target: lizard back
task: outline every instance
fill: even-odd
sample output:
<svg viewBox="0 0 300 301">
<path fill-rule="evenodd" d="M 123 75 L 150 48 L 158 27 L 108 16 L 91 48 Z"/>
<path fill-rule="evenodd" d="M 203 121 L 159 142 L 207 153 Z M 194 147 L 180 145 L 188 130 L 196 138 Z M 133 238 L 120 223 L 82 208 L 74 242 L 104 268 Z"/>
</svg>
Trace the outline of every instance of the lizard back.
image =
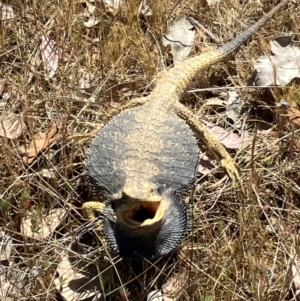
<svg viewBox="0 0 300 301">
<path fill-rule="evenodd" d="M 155 108 L 151 105 L 146 104 L 142 106 L 124 111 L 110 121 L 96 136 L 91 145 L 87 159 L 87 166 L 91 181 L 94 193 L 102 195 L 109 199 L 118 198 L 126 182 L 131 182 L 131 185 L 138 186 L 144 183 L 157 183 L 161 186 L 163 185 L 178 192 L 185 191 L 189 186 L 194 181 L 199 152 L 196 140 L 193 133 L 185 122 L 176 116 L 173 112 L 163 108 Z"/>
</svg>

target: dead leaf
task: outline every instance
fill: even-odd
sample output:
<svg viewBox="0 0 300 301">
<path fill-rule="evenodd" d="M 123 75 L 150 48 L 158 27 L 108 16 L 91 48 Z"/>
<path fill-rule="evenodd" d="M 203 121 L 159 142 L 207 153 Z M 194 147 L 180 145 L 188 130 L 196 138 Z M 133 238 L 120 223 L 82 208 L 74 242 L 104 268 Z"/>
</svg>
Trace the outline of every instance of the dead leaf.
<svg viewBox="0 0 300 301">
<path fill-rule="evenodd" d="M 218 4 L 222 1 L 220 0 L 206 0 L 206 1 L 209 6 L 213 6 Z"/>
<path fill-rule="evenodd" d="M 147 6 L 147 2 L 146 0 L 142 0 L 141 2 L 138 10 L 139 14 L 144 16 L 147 17 L 152 15 L 152 11 L 150 7 L 149 6 L 148 4 Z"/>
<path fill-rule="evenodd" d="M 48 77 L 51 78 L 54 76 L 58 67 L 58 62 L 59 58 L 57 49 L 55 44 L 53 40 L 51 40 L 47 34 L 43 34 L 42 37 L 42 41 L 40 46 L 40 50 L 42 58 L 42 60 L 48 73 Z"/>
<path fill-rule="evenodd" d="M 46 169 L 42 169 L 41 172 L 42 177 L 49 178 L 54 178 L 55 176 L 54 172 L 53 171 L 53 170 Z"/>
<path fill-rule="evenodd" d="M 171 46 L 171 51 L 173 58 L 174 66 L 180 62 L 185 59 L 189 55 L 194 42 L 195 36 L 195 28 L 193 24 L 188 20 L 186 16 L 183 16 L 168 27 L 168 31 L 163 35 L 162 42 L 165 47 L 169 45 Z"/>
<path fill-rule="evenodd" d="M 79 89 L 82 90 L 89 89 L 91 86 L 90 81 L 90 77 L 88 76 L 84 76 L 80 78 L 79 81 Z"/>
<path fill-rule="evenodd" d="M 240 149 L 245 147 L 249 145 L 250 144 L 252 139 L 246 135 L 242 136 L 239 136 L 239 135 L 235 133 L 229 132 L 223 128 L 216 125 L 205 120 L 201 119 L 201 121 L 207 128 L 211 133 L 213 133 L 224 146 L 230 149 Z"/>
<path fill-rule="evenodd" d="M 2 3 L 0 3 L 0 14 L 1 12 L 0 20 L 2 21 L 6 21 L 12 19 L 16 18 L 15 17 L 14 11 L 12 6 L 11 5 L 7 5 Z"/>
<path fill-rule="evenodd" d="M 67 301 L 78 301 L 85 300 L 94 296 L 99 293 L 100 289 L 99 284 L 99 278 L 92 273 L 89 265 L 85 267 L 86 271 L 83 275 L 83 271 L 75 269 L 72 265 L 69 259 L 68 254 L 64 251 L 62 255 L 62 261 L 58 264 L 57 271 L 60 276 L 53 281 L 58 291 L 63 298 Z M 100 297 L 96 300 L 100 300 Z"/>
<path fill-rule="evenodd" d="M 260 86 L 283 85 L 287 85 L 292 79 L 300 77 L 300 49 L 297 47 L 292 45 L 292 37 L 288 36 L 286 37 L 278 37 L 272 41 L 270 41 L 271 50 L 272 54 L 269 56 L 262 56 L 258 58 L 256 63 L 254 67 L 255 70 L 247 82 L 247 86 Z"/>
<path fill-rule="evenodd" d="M 96 6 L 92 4 L 88 1 L 84 1 L 81 3 L 85 5 L 84 13 L 83 11 L 83 16 L 90 17 L 92 15 L 93 15 L 94 12 L 96 8 Z"/>
<path fill-rule="evenodd" d="M 287 109 L 287 113 L 290 121 L 295 127 L 299 129 L 300 127 L 300 111 L 296 103 L 292 101 L 288 101 L 289 105 Z"/>
<path fill-rule="evenodd" d="M 28 147 L 20 147 L 19 149 L 22 154 L 22 159 L 24 163 L 29 164 L 33 162 L 40 152 L 44 150 L 54 141 L 60 136 L 57 126 L 55 122 L 53 122 L 48 130 L 44 133 L 39 133 L 35 135 L 33 139 L 30 143 Z"/>
<path fill-rule="evenodd" d="M 97 18 L 93 16 L 90 16 L 88 20 L 89 21 L 84 22 L 84 26 L 88 28 L 90 28 L 96 25 L 100 22 L 100 19 Z"/>
<path fill-rule="evenodd" d="M 242 100 L 238 93 L 237 93 L 235 89 L 232 89 L 227 91 L 228 99 L 226 105 L 226 113 L 227 117 L 231 119 L 234 123 L 234 127 L 239 130 L 242 126 L 241 119 L 241 114 L 243 106 Z"/>
<path fill-rule="evenodd" d="M 239 95 L 236 91 L 235 88 L 231 88 L 226 92 L 222 92 L 219 97 L 214 97 L 209 99 L 204 103 L 203 107 L 210 106 L 219 106 L 226 107 L 226 113 L 227 117 L 234 121 L 234 128 L 239 129 L 241 128 L 242 124 L 241 119 L 243 106 L 244 104 L 241 97 Z"/>
<path fill-rule="evenodd" d="M 37 265 L 31 265 L 29 266 L 25 264 L 21 267 L 17 265 L 14 261 L 10 261 L 8 266 L 4 265 L 0 265 L 0 301 L 9 300 L 8 296 L 12 298 L 12 300 L 23 300 L 19 296 L 28 296 L 29 292 L 31 292 L 36 286 L 35 280 L 42 275 L 40 273 L 44 268 L 41 264 Z"/>
<path fill-rule="evenodd" d="M 293 263 L 292 266 L 292 272 L 294 291 L 294 296 L 297 297 L 300 293 L 300 263 L 296 255 Z"/>
<path fill-rule="evenodd" d="M 11 283 L 6 279 L 5 279 L 4 275 L 1 275 L 0 273 L 0 294 L 1 300 L 5 301 L 12 300 L 14 299 L 8 297 L 8 295 L 14 295 L 16 293 L 16 289 L 14 287 L 12 283 Z"/>
<path fill-rule="evenodd" d="M 184 273 L 176 274 L 172 275 L 162 286 L 162 289 L 161 289 L 164 301 L 175 301 L 178 299 L 182 292 L 187 282 L 187 280 L 186 273 L 182 272 Z"/>
<path fill-rule="evenodd" d="M 2 95 L 2 99 L 6 104 L 8 102 L 11 97 L 10 93 L 4 92 Z"/>
<path fill-rule="evenodd" d="M 21 115 L 8 112 L 3 112 L 0 116 L 0 136 L 12 139 L 18 138 L 19 136 L 23 134 L 26 129 L 26 125 L 23 121 Z"/>
<path fill-rule="evenodd" d="M 6 82 L 5 79 L 0 79 L 0 96 L 1 96 L 4 90 L 5 82 Z"/>
<path fill-rule="evenodd" d="M 156 291 L 151 291 L 147 296 L 147 301 L 163 301 L 163 298 L 161 290 L 154 290 Z"/>
<path fill-rule="evenodd" d="M 213 97 L 208 99 L 207 99 L 203 105 L 203 107 L 210 106 L 220 106 L 224 107 L 226 106 L 226 102 L 225 100 L 218 97 Z"/>
<path fill-rule="evenodd" d="M 33 212 L 26 218 L 22 219 L 21 224 L 21 233 L 29 237 L 41 239 L 45 239 L 51 234 L 55 231 L 55 230 L 61 223 L 66 216 L 66 210 L 63 208 L 55 208 L 50 210 L 49 214 L 43 216 L 41 213 Z"/>
<path fill-rule="evenodd" d="M 114 10 L 119 9 L 122 4 L 122 0 L 102 0 L 102 3 L 109 9 Z"/>
<path fill-rule="evenodd" d="M 300 128 L 300 110 L 298 109 L 298 105 L 293 101 L 288 101 L 282 100 L 276 104 L 276 106 L 279 110 L 283 110 L 288 116 L 291 123 L 298 129 Z M 297 140 L 296 142 L 298 142 Z"/>
<path fill-rule="evenodd" d="M 11 237 L 6 234 L 2 231 L 1 233 L 0 231 L 0 261 L 7 260 L 5 261 L 9 261 L 11 253 L 12 247 L 12 241 Z"/>
</svg>

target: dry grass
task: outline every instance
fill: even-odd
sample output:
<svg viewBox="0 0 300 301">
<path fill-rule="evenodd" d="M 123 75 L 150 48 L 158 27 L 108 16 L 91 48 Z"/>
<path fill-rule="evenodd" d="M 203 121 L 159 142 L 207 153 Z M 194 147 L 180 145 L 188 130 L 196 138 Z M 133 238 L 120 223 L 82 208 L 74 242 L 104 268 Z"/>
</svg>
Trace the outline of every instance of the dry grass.
<svg viewBox="0 0 300 301">
<path fill-rule="evenodd" d="M 248 99 L 246 125 L 253 136 L 252 146 L 232 154 L 241 168 L 242 186 L 227 181 L 212 187 L 224 174 L 222 168 L 198 181 L 189 205 L 192 209 L 193 221 L 191 233 L 174 255 L 151 263 L 131 262 L 105 250 L 99 253 L 89 225 L 85 224 L 81 214 L 81 204 L 91 198 L 85 178 L 85 156 L 96 129 L 108 120 L 111 111 L 131 98 L 151 90 L 151 83 L 166 62 L 168 54 L 161 46 L 161 34 L 165 31 L 167 20 L 173 20 L 185 13 L 192 16 L 224 41 L 228 40 L 275 5 L 274 1 L 247 1 L 225 0 L 219 6 L 208 7 L 205 1 L 148 1 L 154 15 L 143 21 L 137 15 L 139 0 L 127 0 L 120 11 L 113 13 L 99 6 L 97 13 L 101 23 L 91 28 L 86 28 L 83 23 L 87 19 L 82 16 L 85 5 L 78 1 L 61 0 L 24 2 L 7 0 L 13 7 L 18 17 L 8 22 L 0 22 L 0 79 L 7 80 L 3 91 L 11 95 L 8 101 L 0 100 L 1 109 L 21 114 L 28 128 L 27 133 L 20 138 L 12 140 L 0 137 L 1 176 L 0 181 L 0 225 L 6 234 L 13 238 L 13 251 L 9 260 L 0 262 L 1 272 L 15 275 L 9 279 L 17 289 L 9 295 L 14 300 L 62 300 L 53 283 L 63 250 L 68 250 L 75 269 L 86 268 L 91 261 L 98 267 L 95 282 L 101 283 L 103 300 L 145 300 L 148 293 L 176 274 L 184 273 L 185 279 L 181 300 L 285 300 L 294 298 L 291 292 L 292 282 L 291 265 L 298 252 L 299 239 L 300 157 L 296 142 L 299 138 L 283 112 L 277 110 L 275 104 L 283 98 L 299 103 L 299 90 L 297 82 L 285 88 L 278 88 L 267 91 L 249 89 L 241 90 L 241 95 Z M 226 64 L 221 63 L 200 74 L 190 87 L 208 87 L 230 79 L 236 85 L 243 85 L 251 72 L 252 64 L 257 56 L 268 50 L 263 40 L 291 32 L 299 33 L 298 21 L 300 12 L 298 5 L 290 4 L 265 25 L 252 39 L 229 59 Z M 30 165 L 22 163 L 18 147 L 29 141 L 37 132 L 47 130 L 54 119 L 59 122 L 61 137 Z M 21 220 L 30 215 L 35 231 L 39 232 L 38 216 L 47 214 L 52 208 L 64 208 L 68 215 L 49 239 L 33 239 L 20 234 Z M 53 80 L 46 78 L 38 49 L 43 33 L 48 34 L 55 42 L 59 50 L 59 68 Z M 211 93 L 202 93 L 197 95 L 185 94 L 183 102 L 196 112 Z M 204 34 L 198 33 L 194 54 L 214 46 Z M 91 87 L 81 92 L 78 83 L 82 77 L 90 77 Z M 205 111 L 207 119 L 222 118 L 215 112 Z M 47 178 L 41 174 L 43 169 L 51 170 L 53 177 Z M 89 99 L 99 87 L 95 102 Z M 295 41 L 297 46 L 299 38 L 296 34 Z"/>
</svg>

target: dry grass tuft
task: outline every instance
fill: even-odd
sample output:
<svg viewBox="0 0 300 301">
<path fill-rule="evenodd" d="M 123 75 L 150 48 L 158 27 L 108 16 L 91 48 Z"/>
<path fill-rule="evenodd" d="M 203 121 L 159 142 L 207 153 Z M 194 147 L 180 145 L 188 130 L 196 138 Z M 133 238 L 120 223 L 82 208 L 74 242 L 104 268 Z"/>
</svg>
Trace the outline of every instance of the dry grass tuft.
<svg viewBox="0 0 300 301">
<path fill-rule="evenodd" d="M 9 300 L 63 300 L 54 284 L 56 276 L 63 282 L 64 276 L 55 272 L 62 259 L 63 251 L 67 251 L 75 269 L 91 269 L 90 262 L 98 267 L 95 279 L 101 289 L 103 300 L 144 300 L 151 290 L 158 288 L 173 275 L 186 275 L 180 300 L 285 300 L 293 298 L 291 268 L 294 257 L 298 255 L 299 236 L 300 174 L 299 136 L 285 113 L 275 106 L 282 98 L 299 104 L 299 85 L 295 82 L 288 87 L 265 90 L 243 89 L 240 94 L 248 100 L 245 125 L 253 136 L 252 145 L 240 151 L 232 153 L 241 169 L 242 186 L 226 181 L 214 186 L 224 174 L 220 168 L 209 176 L 199 179 L 189 205 L 192 209 L 193 221 L 191 232 L 177 252 L 168 258 L 163 258 L 154 263 L 132 262 L 104 249 L 99 253 L 90 225 L 85 224 L 81 214 L 81 205 L 91 197 L 86 183 L 84 161 L 88 147 L 97 130 L 109 119 L 110 113 L 128 100 L 152 90 L 152 82 L 167 61 L 168 53 L 161 45 L 161 34 L 165 31 L 167 22 L 187 14 L 198 20 L 223 41 L 230 39 L 274 6 L 276 1 L 244 1 L 226 0 L 214 7 L 208 7 L 205 1 L 148 1 L 154 15 L 144 20 L 138 17 L 139 0 L 126 0 L 120 10 L 113 12 L 102 6 L 96 8 L 95 15 L 101 21 L 91 29 L 83 26 L 88 17 L 82 16 L 87 4 L 83 1 L 15 1 L 4 0 L 3 4 L 12 5 L 16 16 L 13 20 L 0 21 L 0 79 L 5 79 L 4 91 L 0 97 L 1 110 L 20 114 L 27 126 L 27 133 L 13 140 L 0 137 L 1 178 L 0 183 L 0 226 L 6 235 L 12 237 L 13 247 L 9 260 L 0 260 L 0 279 L 0 293 L 6 280 L 10 285 Z M 226 81 L 242 86 L 250 75 L 252 64 L 258 55 L 268 51 L 264 41 L 290 32 L 296 33 L 295 44 L 299 45 L 299 26 L 296 21 L 300 12 L 297 4 L 290 4 L 265 25 L 252 39 L 224 63 L 217 64 L 197 77 L 191 84 L 190 88 L 202 88 Z M 29 165 L 23 162 L 19 147 L 30 142 L 36 133 L 47 131 L 54 120 L 62 134 Z M 21 233 L 21 223 L 26 218 L 31 219 L 32 231 L 38 233 L 41 227 L 41 216 L 47 216 L 51 209 L 62 208 L 68 214 L 49 238 L 30 238 Z M 54 77 L 49 79 L 41 60 L 39 45 L 44 34 L 53 40 L 58 50 L 59 66 Z M 183 102 L 196 112 L 211 94 L 207 92 L 196 95 L 185 93 Z M 198 32 L 193 54 L 215 47 L 204 34 Z M 222 112 L 206 112 L 206 118 L 220 120 Z M 87 80 L 90 86 L 82 90 L 79 84 Z"/>
</svg>

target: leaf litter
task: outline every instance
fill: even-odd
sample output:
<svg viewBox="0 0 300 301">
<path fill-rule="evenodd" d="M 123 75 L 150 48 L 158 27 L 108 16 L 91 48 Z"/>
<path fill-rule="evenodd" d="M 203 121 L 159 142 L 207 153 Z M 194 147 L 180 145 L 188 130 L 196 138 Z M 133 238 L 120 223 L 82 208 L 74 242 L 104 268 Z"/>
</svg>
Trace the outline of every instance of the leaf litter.
<svg viewBox="0 0 300 301">
<path fill-rule="evenodd" d="M 227 130 L 208 121 L 201 119 L 201 121 L 207 128 L 211 133 L 215 135 L 222 144 L 226 147 L 230 149 L 239 149 L 243 148 L 247 146 L 251 143 L 252 139 L 246 134 L 245 134 L 241 136 L 235 133 L 227 131 Z"/>
<path fill-rule="evenodd" d="M 21 224 L 21 232 L 28 237 L 36 238 L 41 239 L 45 239 L 51 235 L 62 222 L 66 216 L 66 210 L 63 208 L 54 208 L 46 215 L 33 211 L 29 212 L 27 217 L 22 219 Z"/>
<path fill-rule="evenodd" d="M 300 78 L 300 48 L 293 45 L 291 36 L 276 37 L 273 41 L 270 41 L 271 55 L 262 56 L 258 58 L 254 66 L 254 71 L 247 82 L 247 86 L 269 86 L 276 85 L 285 86 L 291 82 L 294 78 Z M 300 111 L 296 103 L 291 100 L 287 101 L 286 111 L 290 121 L 296 128 L 300 128 Z"/>
<path fill-rule="evenodd" d="M 26 129 L 26 125 L 23 120 L 21 115 L 12 113 L 10 112 L 2 112 L 0 115 L 0 136 L 12 139 L 18 138 L 20 136 L 24 133 Z"/>
<path fill-rule="evenodd" d="M 155 291 L 150 291 L 152 292 L 148 293 L 147 297 L 147 301 L 163 301 L 163 297 L 162 292 L 161 290 L 153 290 Z"/>
<path fill-rule="evenodd" d="M 283 86 L 288 84 L 292 79 L 300 77 L 300 49 L 292 44 L 292 36 L 287 36 L 285 37 L 278 37 L 271 41 L 270 42 L 271 51 L 271 55 L 267 55 L 258 57 L 257 61 L 254 66 L 254 71 L 250 78 L 248 79 L 247 84 L 249 86 L 264 86 L 279 85 Z"/>
<path fill-rule="evenodd" d="M 53 78 L 56 72 L 57 71 L 59 58 L 57 48 L 54 41 L 50 39 L 48 35 L 47 34 L 43 34 L 42 36 L 42 40 L 40 46 L 40 50 L 43 63 L 47 72 L 47 74 L 49 78 Z"/>
<path fill-rule="evenodd" d="M 300 299 L 299 298 L 300 292 L 300 261 L 298 257 L 299 256 L 295 256 L 294 261 L 293 261 L 291 270 L 292 272 L 292 280 L 294 292 L 293 293 L 296 298 L 297 298 L 296 300 Z"/>
<path fill-rule="evenodd" d="M 300 110 L 299 110 L 297 105 L 296 102 L 290 100 L 288 103 L 289 103 L 289 105 L 287 109 L 287 112 L 289 119 L 294 126 L 299 129 L 300 127 Z"/>
<path fill-rule="evenodd" d="M 64 280 L 63 278 L 62 281 Z"/>
<path fill-rule="evenodd" d="M 0 96 L 3 94 L 5 83 L 6 82 L 5 79 L 0 79 Z"/>
<path fill-rule="evenodd" d="M 47 148 L 53 142 L 60 136 L 57 126 L 55 122 L 53 122 L 50 127 L 46 132 L 36 134 L 33 139 L 26 148 L 26 146 L 22 146 L 18 149 L 21 153 L 22 157 L 22 161 L 26 164 L 30 164 L 35 160 L 39 153 Z"/>
<path fill-rule="evenodd" d="M 222 1 L 220 0 L 206 0 L 206 1 L 208 5 L 208 6 L 212 6 L 217 5 Z"/>
<path fill-rule="evenodd" d="M 161 288 L 150 292 L 147 296 L 147 301 L 176 301 L 181 294 L 187 282 L 186 272 L 182 272 L 182 273 L 172 275 L 171 277 L 164 282 Z"/>
<path fill-rule="evenodd" d="M 162 290 L 163 300 L 166 301 L 176 301 L 181 294 L 187 282 L 187 278 L 186 271 L 185 272 L 174 274 L 162 285 Z"/>
<path fill-rule="evenodd" d="M 168 28 L 167 32 L 163 35 L 162 42 L 165 47 L 169 45 L 171 46 L 171 53 L 173 57 L 174 66 L 175 65 L 187 58 L 190 53 L 192 47 L 194 43 L 195 37 L 195 29 L 194 25 L 190 22 L 186 16 L 184 16 L 179 19 L 171 24 Z"/>
<path fill-rule="evenodd" d="M 0 3 L 0 19 L 1 21 L 5 21 L 10 20 L 15 18 L 15 14 L 12 6 L 6 4 Z"/>
<path fill-rule="evenodd" d="M 11 255 L 12 247 L 12 241 L 11 237 L 7 235 L 4 231 L 1 231 L 0 234 L 0 264 L 2 260 L 3 261 L 9 261 Z"/>
<path fill-rule="evenodd" d="M 113 11 L 118 10 L 121 6 L 123 1 L 121 0 L 102 0 L 102 2 L 106 8 L 113 12 Z"/>
<path fill-rule="evenodd" d="M 227 92 L 228 96 L 228 99 L 226 103 L 226 113 L 227 117 L 231 119 L 234 123 L 234 128 L 239 129 L 242 127 L 241 119 L 243 104 L 242 99 L 239 95 L 234 88 L 232 89 L 231 89 Z"/>
<path fill-rule="evenodd" d="M 100 21 L 100 19 L 93 16 L 90 16 L 88 20 L 89 21 L 84 22 L 84 26 L 88 28 L 90 28 L 97 25 Z"/>
<path fill-rule="evenodd" d="M 150 7 L 147 3 L 147 0 L 141 0 L 141 2 L 138 10 L 139 14 L 140 14 L 146 17 L 152 16 L 152 11 Z"/>
<path fill-rule="evenodd" d="M 99 292 L 101 290 L 98 277 L 97 272 L 95 268 L 91 263 L 85 265 L 82 269 L 75 267 L 72 261 L 72 257 L 64 250 L 61 254 L 61 260 L 57 268 L 58 277 L 54 279 L 54 283 L 60 295 L 67 301 L 83 301 L 96 295 L 99 295 L 99 301 L 101 296 Z"/>
</svg>

